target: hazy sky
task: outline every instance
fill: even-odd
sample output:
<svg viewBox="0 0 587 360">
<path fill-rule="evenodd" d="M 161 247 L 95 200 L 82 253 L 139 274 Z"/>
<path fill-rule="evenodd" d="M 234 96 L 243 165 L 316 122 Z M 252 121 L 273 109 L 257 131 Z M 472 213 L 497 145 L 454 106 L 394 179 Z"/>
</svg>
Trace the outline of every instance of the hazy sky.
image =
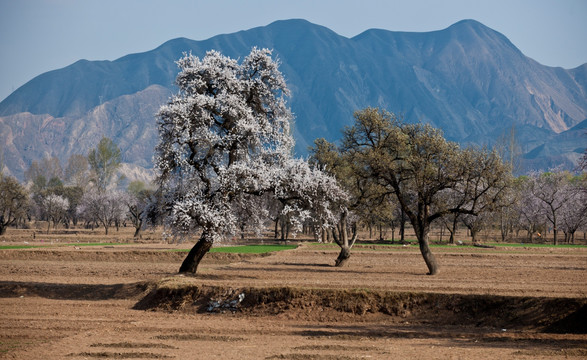
<svg viewBox="0 0 587 360">
<path fill-rule="evenodd" d="M 173 38 L 180 37 L 201 40 L 223 33 L 230 33 L 268 24 L 276 20 L 302 18 L 327 27 L 346 37 L 352 37 L 370 28 L 378 28 L 396 31 L 429 31 L 443 29 L 462 19 L 475 19 L 505 35 L 526 55 L 545 65 L 573 68 L 587 62 L 587 0 L 356 0 L 292 0 L 288 1 L 252 0 L 71 0 L 0 0 L 0 101 L 28 81 L 44 72 L 64 67 L 80 59 L 97 60 L 114 60 L 127 54 L 148 51 Z"/>
</svg>

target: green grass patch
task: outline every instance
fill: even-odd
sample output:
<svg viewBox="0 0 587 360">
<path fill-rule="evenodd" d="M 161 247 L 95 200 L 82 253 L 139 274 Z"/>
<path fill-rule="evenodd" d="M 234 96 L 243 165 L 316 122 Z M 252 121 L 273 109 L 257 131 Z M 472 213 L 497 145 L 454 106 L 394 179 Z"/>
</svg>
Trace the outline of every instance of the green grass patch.
<svg viewBox="0 0 587 360">
<path fill-rule="evenodd" d="M 1 247 L 0 245 L 0 250 L 19 249 L 21 249 L 36 248 L 40 246 L 26 245 L 2 245 Z"/>
</svg>

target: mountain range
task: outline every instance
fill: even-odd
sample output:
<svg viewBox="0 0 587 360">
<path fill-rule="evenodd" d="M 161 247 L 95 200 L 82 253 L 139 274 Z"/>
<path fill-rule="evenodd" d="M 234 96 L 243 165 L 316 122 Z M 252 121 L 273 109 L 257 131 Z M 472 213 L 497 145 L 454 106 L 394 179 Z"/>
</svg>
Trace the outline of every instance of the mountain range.
<svg viewBox="0 0 587 360">
<path fill-rule="evenodd" d="M 86 154 L 104 135 L 112 139 L 121 147 L 127 169 L 152 169 L 152 151 L 158 139 L 155 116 L 158 109 L 176 89 L 174 81 L 178 71 L 175 61 L 185 52 L 203 57 L 208 50 L 215 49 L 230 57 L 242 59 L 254 46 L 273 49 L 291 91 L 289 103 L 295 116 L 294 133 L 297 154 L 303 156 L 316 137 L 324 137 L 331 141 L 339 140 L 343 126 L 352 124 L 354 111 L 370 106 L 379 107 L 403 116 L 407 122 L 425 122 L 442 129 L 447 139 L 464 144 L 493 145 L 514 133 L 522 161 L 521 172 L 536 169 L 544 170 L 557 165 L 572 168 L 585 150 L 587 142 L 587 63 L 574 69 L 547 67 L 527 57 L 503 35 L 474 20 L 463 20 L 443 30 L 418 33 L 371 29 L 349 39 L 321 26 L 296 19 L 273 22 L 266 26 L 196 41 L 183 38 L 173 39 L 150 51 L 128 55 L 113 61 L 78 61 L 66 67 L 39 75 L 15 91 L 0 103 L 0 142 L 5 169 L 20 179 L 31 162 L 47 156 L 57 156 L 64 164 L 73 153 Z"/>
</svg>

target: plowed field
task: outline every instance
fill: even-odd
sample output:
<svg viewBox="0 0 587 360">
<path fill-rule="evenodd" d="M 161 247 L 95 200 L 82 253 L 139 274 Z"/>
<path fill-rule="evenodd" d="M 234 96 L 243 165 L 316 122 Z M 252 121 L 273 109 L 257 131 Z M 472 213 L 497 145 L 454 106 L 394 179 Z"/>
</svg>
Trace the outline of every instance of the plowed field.
<svg viewBox="0 0 587 360">
<path fill-rule="evenodd" d="M 67 246 L 27 249 L 0 250 L 0 357 L 19 359 L 340 359 L 559 359 L 587 357 L 587 248 L 506 248 L 484 249 L 461 247 L 433 249 L 442 267 L 438 276 L 427 276 L 424 263 L 416 247 L 362 246 L 355 248 L 348 267 L 334 268 L 337 248 L 306 243 L 296 249 L 263 255 L 208 254 L 195 277 L 177 276 L 176 272 L 185 254 L 172 251 L 177 246 L 139 244 L 110 246 Z"/>
</svg>

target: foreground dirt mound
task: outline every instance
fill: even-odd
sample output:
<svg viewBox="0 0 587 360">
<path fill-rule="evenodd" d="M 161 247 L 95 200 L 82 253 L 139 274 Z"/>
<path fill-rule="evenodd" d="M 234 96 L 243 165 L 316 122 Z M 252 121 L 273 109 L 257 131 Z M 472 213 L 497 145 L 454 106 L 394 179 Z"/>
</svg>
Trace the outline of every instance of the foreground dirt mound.
<svg viewBox="0 0 587 360">
<path fill-rule="evenodd" d="M 233 288 L 195 285 L 175 278 L 164 280 L 154 286 L 150 292 L 135 305 L 134 309 L 145 310 L 174 311 L 202 313 L 241 313 L 249 315 L 280 315 L 289 318 L 311 321 L 334 321 L 351 318 L 360 321 L 360 317 L 383 315 L 392 317 L 399 321 L 406 321 L 424 323 L 432 325 L 460 325 L 522 330 L 534 330 L 547 332 L 587 334 L 587 299 L 551 298 L 453 294 L 392 292 L 386 291 L 331 289 L 304 289 L 288 287 L 274 288 Z"/>
</svg>

